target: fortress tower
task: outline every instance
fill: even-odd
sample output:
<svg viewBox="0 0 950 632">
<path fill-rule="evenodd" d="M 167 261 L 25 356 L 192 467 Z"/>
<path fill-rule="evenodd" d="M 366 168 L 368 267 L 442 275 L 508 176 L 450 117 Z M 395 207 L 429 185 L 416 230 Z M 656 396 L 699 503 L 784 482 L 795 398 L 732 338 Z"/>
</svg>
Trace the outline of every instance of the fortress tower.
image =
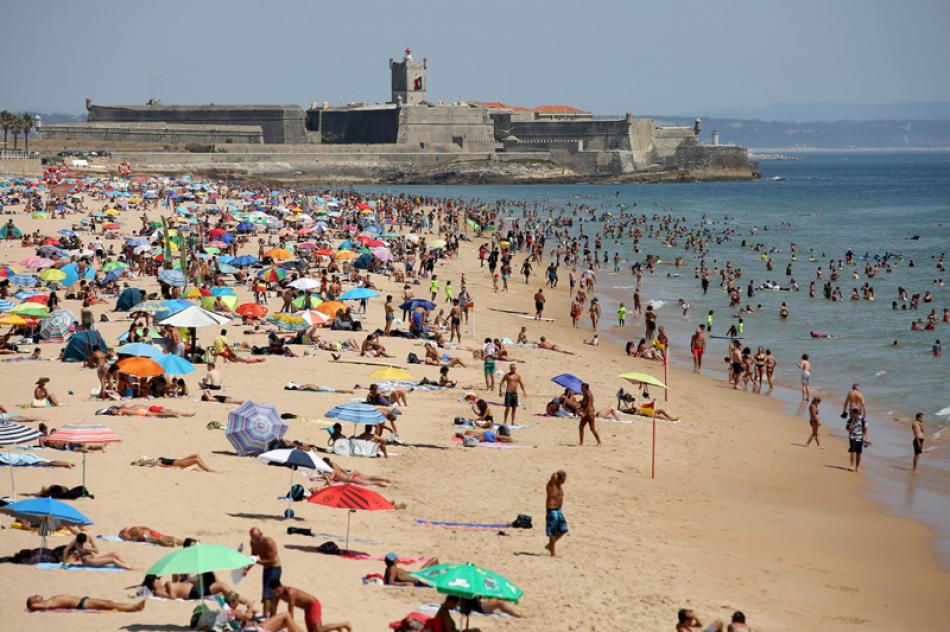
<svg viewBox="0 0 950 632">
<path fill-rule="evenodd" d="M 409 47 L 404 50 L 404 57 L 402 61 L 396 61 L 390 58 L 389 63 L 391 71 L 391 102 L 412 105 L 416 105 L 426 100 L 426 72 L 427 60 L 423 59 L 420 63 L 412 59 L 412 51 Z"/>
</svg>

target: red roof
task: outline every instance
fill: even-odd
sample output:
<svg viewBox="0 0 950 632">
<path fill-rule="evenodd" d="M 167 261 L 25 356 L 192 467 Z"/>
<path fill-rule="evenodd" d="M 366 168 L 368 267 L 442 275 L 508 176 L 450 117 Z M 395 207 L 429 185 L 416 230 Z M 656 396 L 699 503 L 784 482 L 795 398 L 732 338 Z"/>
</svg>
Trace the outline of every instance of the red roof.
<svg viewBox="0 0 950 632">
<path fill-rule="evenodd" d="M 527 108 L 520 106 L 515 106 L 496 101 L 491 101 L 489 102 L 470 102 L 470 105 L 477 107 L 482 107 L 492 109 L 503 109 L 526 112 L 531 111 Z"/>
<path fill-rule="evenodd" d="M 532 110 L 533 112 L 544 113 L 586 113 L 585 111 L 568 105 L 543 105 L 537 107 Z"/>
</svg>

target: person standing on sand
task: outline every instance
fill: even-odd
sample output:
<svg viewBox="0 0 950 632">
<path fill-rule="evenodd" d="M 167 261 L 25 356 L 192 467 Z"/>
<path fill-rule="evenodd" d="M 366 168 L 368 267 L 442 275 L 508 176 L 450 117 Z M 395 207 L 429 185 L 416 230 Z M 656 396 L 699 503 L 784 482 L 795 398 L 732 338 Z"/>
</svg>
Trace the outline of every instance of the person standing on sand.
<svg viewBox="0 0 950 632">
<path fill-rule="evenodd" d="M 592 393 L 588 383 L 582 383 L 581 387 L 582 399 L 580 405 L 579 438 L 579 446 L 584 446 L 584 431 L 585 425 L 589 426 L 591 431 L 597 442 L 597 446 L 602 446 L 601 440 L 595 426 L 596 410 Z"/>
<path fill-rule="evenodd" d="M 819 410 L 819 405 L 822 401 L 820 397 L 814 397 L 811 402 L 808 409 L 809 413 L 809 421 L 811 428 L 811 433 L 804 447 L 808 447 L 813 440 L 814 440 L 818 448 L 822 450 L 818 433 L 819 428 L 821 424 Z"/>
<path fill-rule="evenodd" d="M 846 426 L 849 440 L 849 458 L 850 464 L 849 471 L 858 472 L 860 467 L 861 459 L 863 448 L 867 442 L 868 432 L 866 419 L 862 416 L 859 408 L 854 407 L 850 409 Z"/>
<path fill-rule="evenodd" d="M 388 294 L 384 305 L 385 319 L 385 324 L 384 335 L 388 337 L 391 333 L 392 324 L 394 320 L 395 309 L 393 305 L 393 296 Z"/>
<path fill-rule="evenodd" d="M 566 471 L 559 470 L 549 478 L 546 488 L 546 533 L 548 541 L 544 548 L 549 551 L 552 557 L 556 556 L 556 542 L 568 532 L 568 525 L 562 511 L 564 496 L 563 485 L 566 481 Z"/>
<path fill-rule="evenodd" d="M 536 311 L 535 316 L 535 320 L 540 320 L 542 317 L 544 308 L 545 300 L 546 300 L 542 288 L 539 288 L 537 292 L 534 296 L 535 309 Z"/>
<path fill-rule="evenodd" d="M 277 609 L 277 598 L 274 592 L 270 587 L 271 582 L 275 580 L 279 582 L 282 571 L 277 545 L 271 537 L 264 536 L 259 528 L 255 527 L 250 529 L 250 537 L 251 553 L 257 556 L 257 564 L 262 565 L 262 602 L 264 615 L 269 618 L 275 616 Z M 245 570 L 245 574 L 250 571 L 250 566 Z"/>
<path fill-rule="evenodd" d="M 600 319 L 601 313 L 601 309 L 599 303 L 598 297 L 592 297 L 589 310 L 589 314 L 592 325 L 592 328 L 596 333 L 597 329 L 597 325 Z"/>
<path fill-rule="evenodd" d="M 847 395 L 842 408 L 842 418 L 846 417 L 850 409 L 855 408 L 859 410 L 861 417 L 866 418 L 867 416 L 867 412 L 865 400 L 859 388 L 859 384 L 853 384 L 851 391 Z"/>
<path fill-rule="evenodd" d="M 798 366 L 801 370 L 801 385 L 802 401 L 808 401 L 810 393 L 809 384 L 810 384 L 811 366 L 808 353 L 802 355 Z"/>
<path fill-rule="evenodd" d="M 705 351 L 706 346 L 705 325 L 699 325 L 692 336 L 690 345 L 692 354 L 695 373 L 701 373 L 702 363 L 702 357 Z"/>
<path fill-rule="evenodd" d="M 501 380 L 499 386 L 499 395 L 504 395 L 504 424 L 507 425 L 510 416 L 511 424 L 515 423 L 516 410 L 519 404 L 518 397 L 518 388 L 520 387 L 523 394 L 526 396 L 526 392 L 522 377 L 517 374 L 517 369 L 516 364 L 512 363 L 508 371 Z"/>
<path fill-rule="evenodd" d="M 919 412 L 915 415 L 914 421 L 911 426 L 913 434 L 913 459 L 912 472 L 916 473 L 920 456 L 923 452 L 923 446 L 925 439 L 923 424 L 924 417 L 923 413 Z"/>
</svg>

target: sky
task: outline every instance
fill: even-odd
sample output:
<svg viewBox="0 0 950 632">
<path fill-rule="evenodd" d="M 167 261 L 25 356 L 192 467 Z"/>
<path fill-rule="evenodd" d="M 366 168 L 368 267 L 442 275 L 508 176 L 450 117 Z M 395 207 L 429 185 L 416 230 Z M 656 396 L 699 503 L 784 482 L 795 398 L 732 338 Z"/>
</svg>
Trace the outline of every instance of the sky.
<svg viewBox="0 0 950 632">
<path fill-rule="evenodd" d="M 495 100 L 526 106 L 564 102 L 600 114 L 691 114 L 752 110 L 780 103 L 842 102 L 866 104 L 911 101 L 950 101 L 947 64 L 950 59 L 950 0 L 651 0 L 536 1 L 532 0 L 335 0 L 121 0 L 0 0 L 0 15 L 15 16 L 0 39 L 0 109 L 82 114 L 86 96 L 101 104 L 143 103 L 156 95 L 165 103 L 270 103 L 308 105 L 315 100 L 339 104 L 354 101 L 383 102 L 389 100 L 389 57 L 399 58 L 409 45 L 417 58 L 428 57 L 428 94 L 430 101 Z"/>
</svg>

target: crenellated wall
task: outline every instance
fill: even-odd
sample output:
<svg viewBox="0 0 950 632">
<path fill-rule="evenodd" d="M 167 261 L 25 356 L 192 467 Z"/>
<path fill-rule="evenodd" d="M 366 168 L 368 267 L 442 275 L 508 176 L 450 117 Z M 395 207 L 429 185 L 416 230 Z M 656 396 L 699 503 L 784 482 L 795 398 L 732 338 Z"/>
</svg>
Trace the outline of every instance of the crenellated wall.
<svg viewBox="0 0 950 632">
<path fill-rule="evenodd" d="M 87 122 L 83 123 L 51 124 L 45 125 L 37 131 L 42 139 L 56 141 L 136 143 L 154 143 L 184 145 L 189 144 L 210 144 L 223 143 L 258 144 L 263 142 L 263 133 L 260 126 L 240 125 L 236 126 L 153 123 Z"/>
</svg>

